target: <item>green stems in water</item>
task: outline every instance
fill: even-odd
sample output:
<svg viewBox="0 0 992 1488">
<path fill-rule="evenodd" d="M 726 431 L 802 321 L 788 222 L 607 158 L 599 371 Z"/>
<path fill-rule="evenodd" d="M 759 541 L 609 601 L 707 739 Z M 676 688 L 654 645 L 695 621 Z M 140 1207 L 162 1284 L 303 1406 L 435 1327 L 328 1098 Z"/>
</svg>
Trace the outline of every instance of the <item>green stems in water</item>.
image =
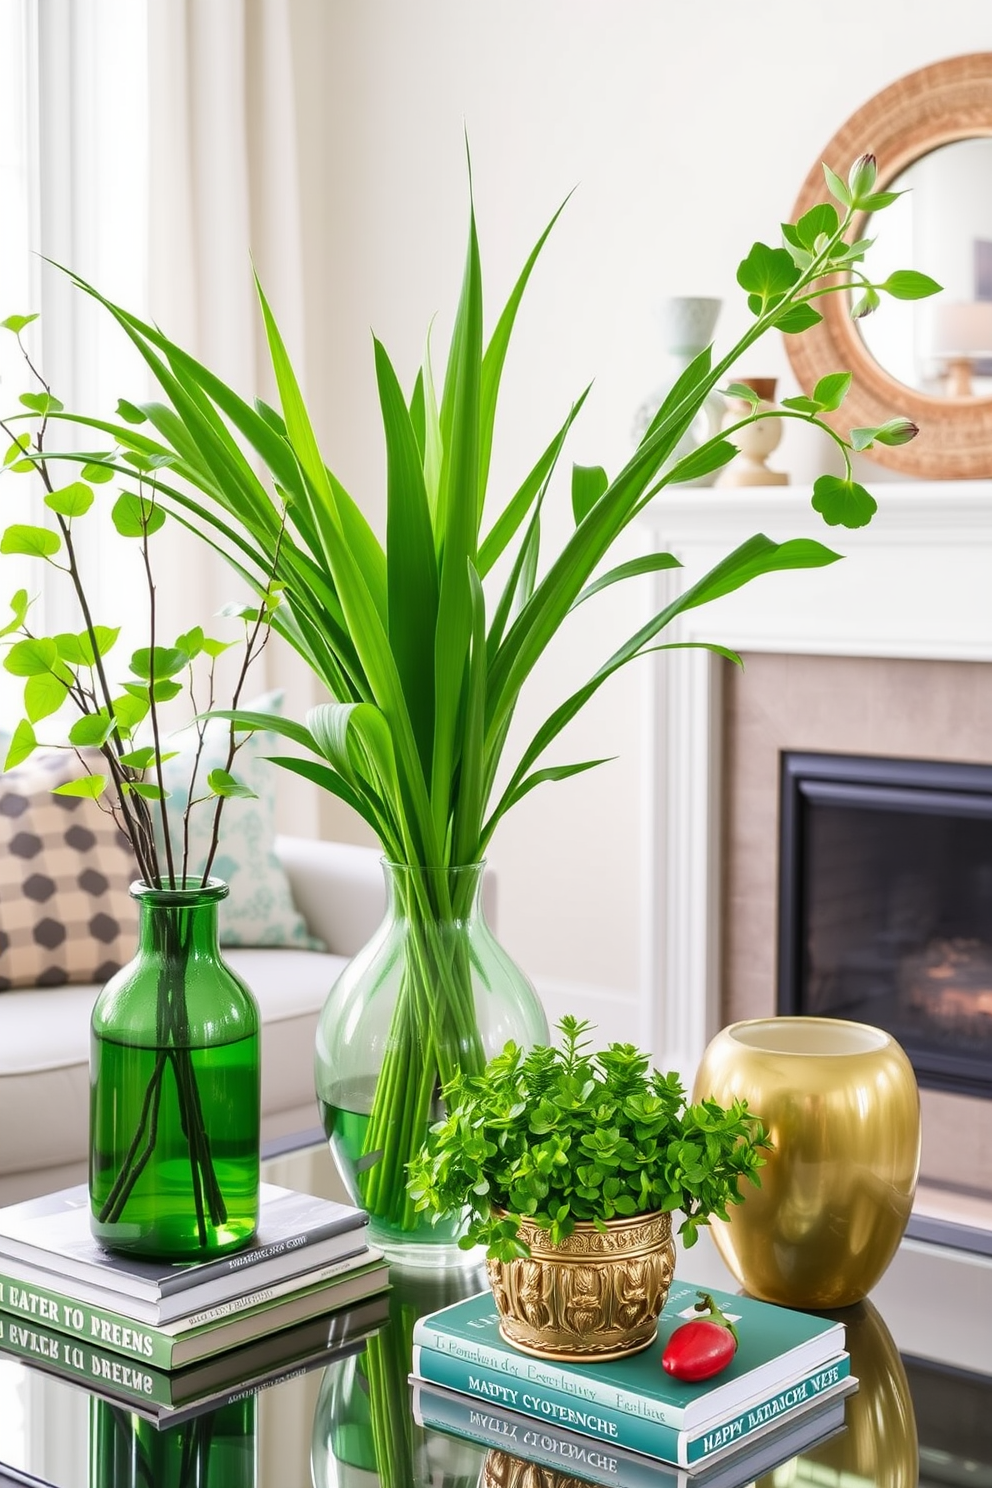
<svg viewBox="0 0 992 1488">
<path fill-rule="evenodd" d="M 192 918 L 181 908 L 164 904 L 152 918 L 151 933 L 159 963 L 157 995 L 157 1035 L 158 1053 L 135 1132 L 112 1187 L 97 1214 L 103 1224 L 120 1221 L 129 1198 L 156 1146 L 159 1116 L 166 1070 L 173 1071 L 182 1129 L 186 1139 L 200 1246 L 207 1246 L 207 1212 L 214 1228 L 225 1223 L 228 1214 L 215 1171 L 190 1049 L 190 1023 L 186 995 L 186 971 L 192 947 Z"/>
<path fill-rule="evenodd" d="M 415 1209 L 406 1188 L 406 1169 L 422 1145 L 441 1087 L 459 1067 L 467 1073 L 480 1073 L 486 1059 L 477 1025 L 468 939 L 459 930 L 470 914 L 477 891 L 478 872 L 443 870 L 398 870 L 393 881 L 397 912 L 405 923 L 405 963 L 381 1071 L 376 1088 L 362 1157 L 369 1163 L 358 1179 L 368 1209 L 402 1230 L 416 1227 Z"/>
<path fill-rule="evenodd" d="M 93 1009 L 93 1034 L 90 1185 L 92 1227 L 95 1237 L 109 1247 L 180 1261 L 218 1255 L 250 1239 L 257 1223 L 259 1168 L 259 1019 L 253 996 L 221 958 L 217 941 L 217 909 L 228 888 L 216 880 L 195 890 L 163 890 L 138 884 L 131 891 L 140 904 L 139 948 L 134 960 L 109 981 Z"/>
<path fill-rule="evenodd" d="M 386 1250 L 392 1260 L 422 1263 L 426 1247 L 448 1249 L 450 1261 L 458 1261 L 458 1218 L 436 1226 L 416 1208 L 407 1191 L 408 1167 L 425 1142 L 430 1125 L 442 1116 L 441 1089 L 457 1072 L 476 1073 L 511 1039 L 528 1048 L 547 1039 L 547 1021 L 533 987 L 492 935 L 482 909 L 483 862 L 441 869 L 383 862 L 387 888 L 387 915 L 369 944 L 349 963 L 331 990 L 318 1024 L 315 1073 L 318 1102 L 331 1147 L 353 1200 L 369 1210 L 371 1241 Z"/>
</svg>

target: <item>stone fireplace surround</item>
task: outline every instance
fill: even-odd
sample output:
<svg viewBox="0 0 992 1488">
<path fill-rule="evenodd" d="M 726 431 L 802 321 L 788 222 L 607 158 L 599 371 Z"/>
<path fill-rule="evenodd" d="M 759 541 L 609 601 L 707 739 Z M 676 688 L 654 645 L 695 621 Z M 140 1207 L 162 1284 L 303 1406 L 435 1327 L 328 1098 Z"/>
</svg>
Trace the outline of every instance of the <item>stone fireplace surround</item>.
<svg viewBox="0 0 992 1488">
<path fill-rule="evenodd" d="M 793 749 L 986 762 L 992 760 L 992 515 L 992 482 L 878 483 L 872 486 L 880 508 L 869 527 L 855 531 L 827 528 L 809 506 L 810 488 L 683 490 L 661 497 L 642 517 L 652 549 L 675 553 L 684 568 L 657 575 L 654 598 L 659 608 L 744 539 L 759 531 L 776 540 L 813 537 L 846 557 L 827 568 L 771 575 L 681 618 L 664 639 L 719 642 L 743 654 L 744 671 L 700 648 L 670 652 L 649 672 L 644 771 L 650 794 L 644 837 L 641 969 L 645 1042 L 689 1080 L 712 1033 L 727 1022 L 775 1012 L 775 984 L 779 750 Z M 992 1225 L 992 1102 L 923 1091 L 924 1145 L 920 1209 Z"/>
</svg>

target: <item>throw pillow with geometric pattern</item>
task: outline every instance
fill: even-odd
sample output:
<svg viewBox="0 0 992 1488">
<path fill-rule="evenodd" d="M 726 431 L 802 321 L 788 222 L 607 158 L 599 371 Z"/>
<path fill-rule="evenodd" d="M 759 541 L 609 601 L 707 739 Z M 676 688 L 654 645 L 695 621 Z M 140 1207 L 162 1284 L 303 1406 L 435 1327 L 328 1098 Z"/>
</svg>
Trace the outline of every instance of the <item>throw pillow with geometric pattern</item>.
<svg viewBox="0 0 992 1488">
<path fill-rule="evenodd" d="M 139 875 L 129 844 L 109 814 L 91 799 L 51 794 L 53 787 L 84 772 L 71 752 L 42 750 L 14 769 L 0 775 L 0 992 L 20 986 L 54 987 L 71 983 L 103 983 L 135 954 L 138 910 L 127 889 Z"/>
</svg>

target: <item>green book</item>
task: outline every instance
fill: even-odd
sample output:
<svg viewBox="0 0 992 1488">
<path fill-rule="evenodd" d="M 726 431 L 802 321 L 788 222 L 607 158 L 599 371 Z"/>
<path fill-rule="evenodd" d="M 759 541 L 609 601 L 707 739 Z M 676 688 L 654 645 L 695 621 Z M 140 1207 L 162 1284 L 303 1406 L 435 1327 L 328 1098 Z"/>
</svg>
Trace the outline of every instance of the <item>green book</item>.
<svg viewBox="0 0 992 1488">
<path fill-rule="evenodd" d="M 482 1366 L 507 1379 L 509 1385 L 541 1386 L 575 1396 L 581 1400 L 689 1433 L 735 1414 L 744 1404 L 774 1394 L 779 1387 L 812 1373 L 844 1352 L 844 1324 L 710 1288 L 712 1297 L 737 1327 L 741 1343 L 729 1365 L 715 1378 L 695 1384 L 673 1379 L 664 1371 L 660 1359 L 669 1337 L 678 1325 L 698 1315 L 693 1309 L 700 1296 L 697 1287 L 675 1281 L 660 1317 L 656 1341 L 646 1350 L 619 1360 L 558 1363 L 532 1357 L 508 1345 L 498 1331 L 499 1315 L 489 1290 L 418 1319 L 413 1332 L 413 1343 L 451 1357 L 463 1366 Z"/>
<path fill-rule="evenodd" d="M 0 1310 L 141 1363 L 165 1370 L 174 1370 L 293 1325 L 352 1304 L 389 1287 L 389 1267 L 379 1252 L 369 1252 L 334 1264 L 331 1276 L 274 1299 L 262 1292 L 243 1297 L 233 1310 L 193 1326 L 183 1320 L 156 1328 L 138 1323 L 124 1312 L 81 1301 L 70 1292 L 0 1279 Z"/>
<path fill-rule="evenodd" d="M 282 1379 L 326 1365 L 359 1350 L 369 1336 L 388 1320 L 388 1296 L 382 1293 L 350 1307 L 290 1327 L 177 1372 L 164 1371 L 7 1313 L 0 1313 L 0 1352 L 17 1357 L 57 1378 L 84 1386 L 92 1393 L 166 1428 L 255 1392 Z"/>
<path fill-rule="evenodd" d="M 521 1467 L 518 1480 L 524 1482 L 523 1464 L 550 1469 L 558 1481 L 578 1484 L 587 1481 L 613 1488 L 741 1488 L 836 1434 L 844 1426 L 846 1397 L 854 1388 L 853 1383 L 799 1411 L 715 1460 L 691 1471 L 609 1443 L 601 1443 L 563 1427 L 536 1422 L 515 1412 L 481 1407 L 469 1397 L 415 1380 L 413 1386 L 413 1414 L 417 1424 L 469 1441 L 510 1458 Z"/>
</svg>

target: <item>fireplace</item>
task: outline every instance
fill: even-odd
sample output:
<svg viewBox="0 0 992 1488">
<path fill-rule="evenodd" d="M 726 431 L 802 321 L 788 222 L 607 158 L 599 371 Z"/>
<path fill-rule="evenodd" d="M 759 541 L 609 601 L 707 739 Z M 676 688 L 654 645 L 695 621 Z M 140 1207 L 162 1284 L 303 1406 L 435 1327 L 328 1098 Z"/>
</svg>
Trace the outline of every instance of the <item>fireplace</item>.
<svg viewBox="0 0 992 1488">
<path fill-rule="evenodd" d="M 907 1050 L 921 1087 L 992 1097 L 992 766 L 786 751 L 781 756 L 779 892 L 778 1011 L 855 1019 L 889 1030 Z"/>
<path fill-rule="evenodd" d="M 782 750 L 969 763 L 992 758 L 992 609 L 987 600 L 992 557 L 989 482 L 877 483 L 867 482 L 880 501 L 877 517 L 864 531 L 836 535 L 845 560 L 826 569 L 770 576 L 680 617 L 665 635 L 671 641 L 730 646 L 744 657 L 744 671 L 701 649 L 673 650 L 644 668 L 646 807 L 644 817 L 641 931 L 643 1043 L 691 1081 L 712 1032 L 732 1020 L 773 1015 L 776 1005 L 780 758 Z M 652 608 L 657 611 L 736 543 L 761 530 L 779 539 L 804 536 L 831 541 L 800 486 L 770 490 L 669 490 L 643 514 L 652 550 L 674 553 L 685 567 L 653 576 Z M 957 1090 L 923 1088 L 923 1176 L 934 1185 L 978 1192 L 983 1216 L 992 1215 L 992 1100 Z"/>
</svg>

